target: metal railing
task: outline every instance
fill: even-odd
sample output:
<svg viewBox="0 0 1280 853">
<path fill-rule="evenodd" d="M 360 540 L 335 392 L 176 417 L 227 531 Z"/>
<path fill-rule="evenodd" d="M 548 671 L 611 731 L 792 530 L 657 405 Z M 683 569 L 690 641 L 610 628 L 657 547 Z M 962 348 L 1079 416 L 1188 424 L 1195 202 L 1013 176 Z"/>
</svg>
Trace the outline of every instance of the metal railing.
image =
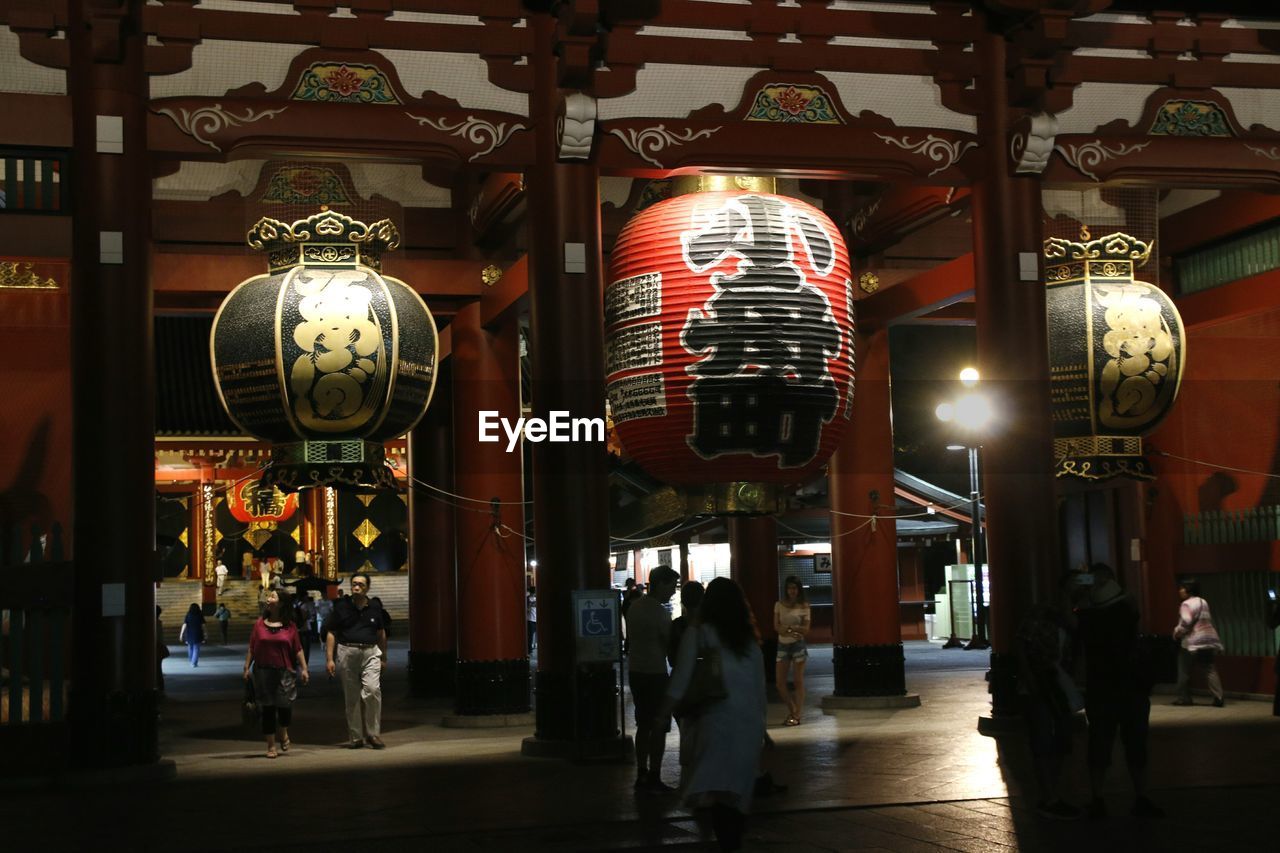
<svg viewBox="0 0 1280 853">
<path fill-rule="evenodd" d="M 1280 539 L 1280 505 L 1266 505 L 1236 510 L 1218 510 L 1184 515 L 1183 544 L 1227 544 L 1248 542 L 1271 541 Z"/>
</svg>

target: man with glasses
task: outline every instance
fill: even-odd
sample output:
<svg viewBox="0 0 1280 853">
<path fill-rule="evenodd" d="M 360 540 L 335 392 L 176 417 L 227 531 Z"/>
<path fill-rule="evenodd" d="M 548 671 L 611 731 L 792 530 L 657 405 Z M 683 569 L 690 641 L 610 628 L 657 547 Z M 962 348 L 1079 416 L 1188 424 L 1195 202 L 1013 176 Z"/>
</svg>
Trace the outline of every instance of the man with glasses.
<svg viewBox="0 0 1280 853">
<path fill-rule="evenodd" d="M 387 659 L 387 625 L 389 620 L 378 598 L 368 596 L 370 581 L 369 574 L 357 573 L 350 578 L 351 594 L 342 597 L 334 604 L 333 611 L 324 628 L 327 673 L 332 677 L 337 671 L 343 687 L 348 734 L 348 749 L 360 748 L 366 744 L 375 749 L 384 749 L 385 745 L 380 736 L 381 695 L 380 678 Z"/>
</svg>

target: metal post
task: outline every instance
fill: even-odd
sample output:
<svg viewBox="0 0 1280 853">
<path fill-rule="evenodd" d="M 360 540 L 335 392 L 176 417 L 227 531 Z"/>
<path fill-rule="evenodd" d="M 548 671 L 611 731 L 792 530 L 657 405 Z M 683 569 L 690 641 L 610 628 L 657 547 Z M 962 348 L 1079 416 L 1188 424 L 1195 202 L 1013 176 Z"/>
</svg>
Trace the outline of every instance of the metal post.
<svg viewBox="0 0 1280 853">
<path fill-rule="evenodd" d="M 972 546 L 971 551 L 975 564 L 974 627 L 973 636 L 965 648 L 971 650 L 977 650 L 990 648 L 986 633 L 985 622 L 985 606 L 983 586 L 983 563 L 985 556 L 984 539 L 980 513 L 980 505 L 978 450 L 977 446 L 968 446 L 970 493 L 970 503 L 972 527 Z"/>
</svg>

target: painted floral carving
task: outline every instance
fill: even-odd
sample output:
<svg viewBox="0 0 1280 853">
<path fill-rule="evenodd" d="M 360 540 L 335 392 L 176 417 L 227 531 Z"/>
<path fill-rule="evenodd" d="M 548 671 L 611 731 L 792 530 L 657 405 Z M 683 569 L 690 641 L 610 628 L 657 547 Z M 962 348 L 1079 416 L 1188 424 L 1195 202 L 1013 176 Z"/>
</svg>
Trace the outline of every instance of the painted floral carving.
<svg viewBox="0 0 1280 853">
<path fill-rule="evenodd" d="M 292 96 L 292 100 L 334 103 L 396 104 L 401 101 L 395 94 L 386 75 L 376 66 L 369 65 L 338 63 L 313 63 L 302 74 Z"/>
<path fill-rule="evenodd" d="M 835 109 L 831 97 L 819 87 L 789 84 L 771 84 L 759 90 L 746 120 L 787 123 L 830 124 L 844 124 L 843 119 Z"/>
<path fill-rule="evenodd" d="M 1159 110 L 1148 132 L 1149 135 L 1157 135 L 1203 137 L 1230 137 L 1234 135 L 1224 110 L 1217 104 L 1209 101 L 1171 100 L 1164 103 Z"/>
</svg>

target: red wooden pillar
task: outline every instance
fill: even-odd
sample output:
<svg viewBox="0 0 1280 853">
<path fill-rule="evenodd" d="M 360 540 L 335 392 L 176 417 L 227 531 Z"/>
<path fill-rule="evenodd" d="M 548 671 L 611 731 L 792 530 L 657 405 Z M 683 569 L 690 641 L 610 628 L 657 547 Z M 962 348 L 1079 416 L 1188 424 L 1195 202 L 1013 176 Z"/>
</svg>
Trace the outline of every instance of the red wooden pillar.
<svg viewBox="0 0 1280 853">
<path fill-rule="evenodd" d="M 496 504 L 469 501 L 455 513 L 457 561 L 457 675 L 455 709 L 459 715 L 517 714 L 529 712 L 529 662 L 526 651 L 522 468 L 520 444 L 508 453 L 507 441 L 479 442 L 478 413 L 490 411 L 514 424 L 521 414 L 517 325 L 511 320 L 495 333 L 481 327 L 479 303 L 471 303 L 459 311 L 451 324 L 455 405 L 453 409 L 454 469 L 457 495 Z"/>
<path fill-rule="evenodd" d="M 1016 713 L 1015 676 L 1012 642 L 1018 624 L 1033 602 L 1052 595 L 1057 535 L 1045 296 L 1041 264 L 1043 234 L 1039 176 L 1012 176 L 1008 157 L 1009 119 L 1005 38 L 1000 35 L 983 31 L 978 44 L 982 109 L 978 115 L 979 156 L 982 172 L 972 191 L 978 365 L 982 378 L 981 388 L 991 398 L 996 418 L 983 441 L 981 488 L 987 517 L 987 559 L 989 570 L 993 714 L 999 717 Z"/>
<path fill-rule="evenodd" d="M 748 604 L 760 630 L 767 680 L 773 682 L 773 663 L 777 648 L 777 635 L 773 628 L 773 608 L 779 597 L 777 534 L 777 519 L 772 516 L 731 516 L 728 521 L 728 537 L 730 548 L 730 577 L 742 587 Z"/>
<path fill-rule="evenodd" d="M 852 423 L 844 433 L 829 469 L 834 614 L 833 635 L 834 697 L 902 697 L 905 693 L 904 658 L 900 632 L 894 487 L 894 453 L 892 433 L 888 330 L 854 335 L 856 391 Z"/>
<path fill-rule="evenodd" d="M 411 693 L 421 696 L 450 695 L 454 692 L 457 654 L 455 519 L 454 499 L 427 488 L 428 484 L 441 491 L 454 492 L 452 433 L 453 416 L 452 362 L 440 366 L 431 407 L 408 437 L 408 463 L 411 480 L 409 495 L 410 558 L 409 581 L 409 616 L 410 630 L 409 670 Z"/>
<path fill-rule="evenodd" d="M 69 710 L 73 761 L 84 768 L 152 763 L 158 758 L 155 680 L 154 517 L 154 359 L 149 270 L 150 176 L 146 151 L 147 80 L 143 66 L 142 1 L 71 0 L 68 5 L 69 85 L 73 118 L 73 183 L 74 207 L 71 292 L 75 594 L 72 622 L 72 686 Z"/>
<path fill-rule="evenodd" d="M 555 19 L 541 14 L 530 21 L 537 34 L 534 90 L 529 103 L 536 127 L 535 164 L 526 174 L 528 202 L 532 392 L 533 415 L 544 418 L 556 410 L 575 418 L 599 418 L 603 427 L 604 409 L 603 276 L 598 169 L 593 162 L 560 163 L 556 116 L 560 103 L 554 48 Z M 618 680 L 612 664 L 577 665 L 572 600 L 575 589 L 609 589 L 608 457 L 603 435 L 598 440 L 531 445 L 538 604 L 538 658 L 535 735 L 523 743 L 525 755 L 621 754 L 626 747 L 619 735 Z"/>
</svg>

